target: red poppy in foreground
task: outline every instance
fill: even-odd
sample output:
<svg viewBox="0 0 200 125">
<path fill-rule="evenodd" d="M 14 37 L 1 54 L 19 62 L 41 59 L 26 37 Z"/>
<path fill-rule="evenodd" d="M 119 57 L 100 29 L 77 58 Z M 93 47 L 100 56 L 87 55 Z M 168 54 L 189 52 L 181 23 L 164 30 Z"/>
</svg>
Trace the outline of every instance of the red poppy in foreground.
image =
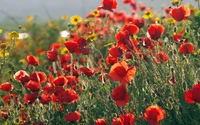
<svg viewBox="0 0 200 125">
<path fill-rule="evenodd" d="M 164 32 L 165 28 L 160 24 L 151 24 L 149 28 L 148 29 L 148 37 L 154 40 L 158 40 L 160 37 Z"/>
<path fill-rule="evenodd" d="M 27 56 L 27 61 L 28 65 L 32 65 L 35 66 L 39 65 L 39 61 L 35 56 L 31 55 Z"/>
<path fill-rule="evenodd" d="M 66 76 L 58 76 L 60 77 L 56 77 L 53 82 L 55 86 L 61 86 L 65 85 L 68 81 L 65 77 Z"/>
<path fill-rule="evenodd" d="M 98 119 L 95 121 L 95 125 L 106 125 L 106 120 L 104 119 Z"/>
<path fill-rule="evenodd" d="M 115 101 L 118 106 L 122 106 L 121 107 L 126 105 L 126 103 L 130 102 L 130 98 L 126 89 L 125 85 L 123 84 L 119 85 L 121 86 L 116 87 L 112 93 L 111 94 L 111 98 Z"/>
<path fill-rule="evenodd" d="M 38 92 L 33 92 L 35 93 L 29 94 L 24 95 L 24 100 L 26 103 L 33 104 L 31 103 L 35 102 L 35 100 L 36 100 L 38 96 Z"/>
<path fill-rule="evenodd" d="M 14 89 L 13 84 L 12 86 L 9 82 L 5 82 L 5 83 L 0 84 L 0 90 L 2 90 L 8 92 L 12 91 Z"/>
<path fill-rule="evenodd" d="M 180 53 L 185 54 L 189 54 L 193 52 L 194 51 L 194 47 L 192 43 L 188 42 L 185 42 L 181 44 L 179 50 Z"/>
<path fill-rule="evenodd" d="M 65 115 L 64 120 L 71 123 L 78 122 L 80 119 L 81 118 L 81 114 L 77 111 L 70 113 Z"/>
<path fill-rule="evenodd" d="M 54 62 L 58 59 L 58 52 L 56 48 L 54 46 L 51 50 L 47 51 L 47 56 L 49 60 L 49 61 Z"/>
<path fill-rule="evenodd" d="M 146 110 L 144 114 L 145 115 L 140 117 L 143 118 L 152 125 L 161 125 L 157 122 L 165 118 L 166 117 L 166 113 L 165 112 L 161 107 L 155 105 L 153 106 L 149 106 Z"/>
<path fill-rule="evenodd" d="M 125 61 L 121 61 L 121 62 L 116 63 L 113 65 L 112 66 L 109 73 L 109 77 L 110 75 L 111 77 L 114 81 L 120 81 L 121 84 L 126 84 L 130 82 L 134 77 L 136 71 L 136 67 L 132 66 L 133 67 L 129 67 L 127 63 Z"/>
<path fill-rule="evenodd" d="M 123 31 L 127 30 L 129 33 L 129 35 L 133 34 L 137 34 L 139 32 L 139 28 L 135 25 L 133 24 L 126 24 L 126 25 L 122 27 L 121 31 Z"/>
<path fill-rule="evenodd" d="M 27 82 L 29 81 L 29 75 L 26 71 L 22 70 L 20 70 L 13 75 L 15 76 L 13 76 L 16 81 L 20 81 L 23 85 Z"/>
<path fill-rule="evenodd" d="M 79 100 L 78 95 L 79 94 L 75 93 L 77 92 L 72 89 L 66 89 L 68 90 L 61 91 L 58 96 L 58 98 L 57 96 L 58 102 L 62 103 L 60 104 L 67 103 L 73 103 L 78 100 Z"/>
<path fill-rule="evenodd" d="M 190 14 L 190 10 L 189 7 L 185 5 L 181 5 L 181 6 L 174 8 L 170 11 L 170 15 L 178 22 L 182 21 L 182 20 L 186 19 L 186 16 L 187 18 Z"/>
<path fill-rule="evenodd" d="M 118 46 L 113 46 L 115 47 L 109 48 L 109 53 L 112 57 L 116 58 L 121 56 L 123 53 L 122 49 Z"/>
<path fill-rule="evenodd" d="M 98 10 L 102 9 L 112 11 L 110 12 L 114 11 L 111 9 L 116 9 L 118 6 L 117 2 L 115 1 L 117 0 L 103 0 L 102 5 L 103 6 L 99 6 L 98 9 Z"/>
<path fill-rule="evenodd" d="M 155 59 L 154 57 L 155 62 L 159 64 L 160 63 L 168 62 L 168 55 L 165 53 L 161 51 L 160 50 L 157 54 L 156 52 Z"/>
<path fill-rule="evenodd" d="M 113 118 L 112 121 L 112 125 L 124 125 L 121 119 L 119 118 Z"/>
<path fill-rule="evenodd" d="M 200 103 L 200 84 L 195 84 L 197 85 L 194 85 L 192 90 L 187 90 L 185 93 L 185 98 L 186 102 L 191 103 L 196 103 L 194 102 Z"/>
<path fill-rule="evenodd" d="M 132 114 L 129 113 L 127 114 L 120 115 L 120 118 L 123 124 L 124 125 L 133 125 L 136 120 L 135 116 Z"/>
</svg>

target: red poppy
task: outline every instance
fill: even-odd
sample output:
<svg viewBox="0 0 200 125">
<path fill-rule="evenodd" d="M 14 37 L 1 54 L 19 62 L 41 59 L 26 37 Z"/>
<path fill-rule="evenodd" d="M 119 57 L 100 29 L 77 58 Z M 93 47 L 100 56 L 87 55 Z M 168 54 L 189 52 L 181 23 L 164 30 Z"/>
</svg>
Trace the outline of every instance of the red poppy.
<svg viewBox="0 0 200 125">
<path fill-rule="evenodd" d="M 77 78 L 74 76 L 66 76 L 67 81 L 66 85 L 67 83 L 67 86 L 76 86 L 79 82 L 78 78 Z"/>
<path fill-rule="evenodd" d="M 148 31 L 147 36 L 152 39 L 154 40 L 158 40 L 160 37 L 164 32 L 165 28 L 160 24 L 151 24 L 149 28 L 148 27 Z"/>
<path fill-rule="evenodd" d="M 186 19 L 186 16 L 187 18 L 190 14 L 190 10 L 189 7 L 185 5 L 181 5 L 181 6 L 173 8 L 170 12 L 170 15 L 178 22 L 182 21 L 182 20 Z"/>
<path fill-rule="evenodd" d="M 126 103 L 130 102 L 130 98 L 126 89 L 125 85 L 123 84 L 121 84 L 121 85 L 115 88 L 111 94 L 111 98 L 115 101 L 118 106 L 122 106 L 121 107 L 126 105 Z"/>
<path fill-rule="evenodd" d="M 8 111 L 2 111 L 0 112 L 0 116 L 1 116 L 5 119 L 6 119 L 10 116 L 8 116 Z"/>
<path fill-rule="evenodd" d="M 185 42 L 181 44 L 179 50 L 180 53 L 185 54 L 189 54 L 193 52 L 194 51 L 194 47 L 192 43 L 188 42 Z"/>
<path fill-rule="evenodd" d="M 112 121 L 112 125 L 124 125 L 121 119 L 119 118 L 113 118 Z"/>
<path fill-rule="evenodd" d="M 156 54 L 154 58 L 155 62 L 159 64 L 160 63 L 168 62 L 168 55 L 165 53 L 161 51 L 160 51 L 157 53 Z"/>
<path fill-rule="evenodd" d="M 12 98 L 13 100 L 13 97 L 15 101 L 13 102 L 17 104 L 18 104 L 17 95 L 18 94 L 8 94 L 6 95 L 2 98 L 3 102 L 4 100 L 6 104 L 9 105 L 10 105 L 10 99 Z"/>
<path fill-rule="evenodd" d="M 39 65 L 39 61 L 35 56 L 31 55 L 27 56 L 27 61 L 28 65 L 32 65 L 35 66 Z"/>
<path fill-rule="evenodd" d="M 88 76 L 92 76 L 99 70 L 95 69 L 90 69 L 86 67 L 82 67 L 78 69 L 80 70 L 79 71 L 83 72 L 83 73 Z"/>
<path fill-rule="evenodd" d="M 126 4 L 131 3 L 133 1 L 131 0 L 123 0 L 123 3 Z"/>
<path fill-rule="evenodd" d="M 8 82 L 6 82 L 1 84 L 0 85 L 0 90 L 6 91 L 7 92 L 11 92 L 14 88 L 14 86 Z"/>
<path fill-rule="evenodd" d="M 47 58 L 50 60 L 48 61 L 55 62 L 58 58 L 58 52 L 56 48 L 54 46 L 52 49 L 47 51 Z"/>
<path fill-rule="evenodd" d="M 181 38 L 184 33 L 185 33 L 184 29 L 183 29 L 179 32 L 181 33 L 175 33 L 173 34 L 173 38 L 175 42 L 175 43 L 179 43 L 180 42 L 182 38 Z"/>
<path fill-rule="evenodd" d="M 36 100 L 38 96 L 38 92 L 33 92 L 35 93 L 29 94 L 24 95 L 24 102 L 31 104 L 34 102 L 36 101 L 34 100 Z"/>
<path fill-rule="evenodd" d="M 155 42 L 147 37 L 143 38 L 142 39 L 142 46 L 144 46 L 144 47 L 149 49 L 152 50 L 154 49 L 155 43 Z"/>
<path fill-rule="evenodd" d="M 106 125 L 106 120 L 104 119 L 98 119 L 95 121 L 95 125 Z"/>
<path fill-rule="evenodd" d="M 129 33 L 129 35 L 133 34 L 137 34 L 139 31 L 139 29 L 136 25 L 132 24 L 126 24 L 126 25 L 122 27 L 121 31 L 126 31 L 126 29 Z"/>
<path fill-rule="evenodd" d="M 29 90 L 32 92 L 38 92 L 39 91 L 39 87 L 37 82 L 30 80 L 29 82 L 24 85 L 27 87 L 28 91 Z"/>
<path fill-rule="evenodd" d="M 161 107 L 154 105 L 153 106 L 149 106 L 145 111 L 144 116 L 140 117 L 143 118 L 152 125 L 161 125 L 157 122 L 165 118 L 166 117 L 166 113 L 165 112 Z"/>
<path fill-rule="evenodd" d="M 41 86 L 42 84 L 42 83 L 46 82 L 47 78 L 46 74 L 44 72 L 40 72 L 36 71 L 37 72 L 34 72 L 30 75 L 29 80 L 32 80 L 36 82 L 40 83 Z"/>
<path fill-rule="evenodd" d="M 56 77 L 53 82 L 55 86 L 61 86 L 65 85 L 68 81 L 65 77 L 66 76 L 58 76 L 60 77 Z"/>
<path fill-rule="evenodd" d="M 113 57 L 115 58 L 120 57 L 123 53 L 122 49 L 120 47 L 116 46 L 113 46 L 115 47 L 109 48 L 109 54 Z"/>
<path fill-rule="evenodd" d="M 43 93 L 40 97 L 40 103 L 44 104 L 48 104 L 51 100 L 51 96 L 48 94 L 47 93 Z"/>
<path fill-rule="evenodd" d="M 127 114 L 120 115 L 120 118 L 123 124 L 124 125 L 133 125 L 136 120 L 135 116 L 132 114 L 129 113 Z"/>
<path fill-rule="evenodd" d="M 140 18 L 136 18 L 136 20 L 135 18 L 133 22 L 138 28 L 142 28 L 143 27 L 145 23 L 144 24 L 144 19 Z"/>
<path fill-rule="evenodd" d="M 77 92 L 72 89 L 69 89 L 59 92 L 58 97 L 57 95 L 58 102 L 62 104 L 65 103 L 73 103 L 78 100 L 79 100 L 78 95 L 79 94 L 75 93 Z"/>
<path fill-rule="evenodd" d="M 61 48 L 62 46 L 62 44 L 60 43 L 53 43 L 52 45 L 51 43 L 50 49 L 56 48 L 57 49 Z"/>
<path fill-rule="evenodd" d="M 41 89 L 46 93 L 52 93 L 54 89 L 54 85 L 51 83 L 46 83 L 46 85 Z"/>
<path fill-rule="evenodd" d="M 15 76 L 13 76 L 15 80 L 20 81 L 23 85 L 27 82 L 29 81 L 29 75 L 26 71 L 22 70 L 20 70 L 13 75 Z"/>
<path fill-rule="evenodd" d="M 118 6 L 117 2 L 115 1 L 117 0 L 103 0 L 102 5 L 103 6 L 99 6 L 98 9 L 98 10 L 102 9 L 111 11 L 112 12 L 114 11 L 111 9 L 116 9 Z"/>
<path fill-rule="evenodd" d="M 125 61 L 121 61 L 121 62 L 116 63 L 113 65 L 112 66 L 109 73 L 109 77 L 110 75 L 111 77 L 114 81 L 120 81 L 121 84 L 126 84 L 130 82 L 134 77 L 136 71 L 136 67 L 133 66 L 129 67 L 127 63 Z"/>
<path fill-rule="evenodd" d="M 78 122 L 80 120 L 81 116 L 81 114 L 77 111 L 73 112 L 72 112 L 68 114 L 67 113 L 64 117 L 64 120 L 71 123 Z"/>
<path fill-rule="evenodd" d="M 106 59 L 106 64 L 108 64 L 112 65 L 118 62 L 118 59 L 115 57 L 114 57 L 109 54 Z"/>
<path fill-rule="evenodd" d="M 194 85 L 192 90 L 187 90 L 185 93 L 185 98 L 186 102 L 191 103 L 196 103 L 194 102 L 200 103 L 200 84 L 196 84 Z"/>
</svg>

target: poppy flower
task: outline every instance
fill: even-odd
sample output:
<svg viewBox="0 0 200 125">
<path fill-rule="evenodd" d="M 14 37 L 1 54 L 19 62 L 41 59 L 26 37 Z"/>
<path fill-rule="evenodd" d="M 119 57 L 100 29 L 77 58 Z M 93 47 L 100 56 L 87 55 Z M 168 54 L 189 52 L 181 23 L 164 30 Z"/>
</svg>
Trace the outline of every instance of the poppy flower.
<svg viewBox="0 0 200 125">
<path fill-rule="evenodd" d="M 31 55 L 27 56 L 27 61 L 28 65 L 32 65 L 35 66 L 39 65 L 39 61 L 35 56 Z"/>
<path fill-rule="evenodd" d="M 37 82 L 30 80 L 29 82 L 24 85 L 27 87 L 28 91 L 29 89 L 31 92 L 35 92 L 39 91 L 39 86 Z"/>
<path fill-rule="evenodd" d="M 175 42 L 175 43 L 179 43 L 180 42 L 182 38 L 181 38 L 184 33 L 185 33 L 184 29 L 183 29 L 179 32 L 181 33 L 175 33 L 173 34 L 173 38 Z"/>
<path fill-rule="evenodd" d="M 95 121 L 95 125 L 106 125 L 106 120 L 104 119 L 98 119 Z"/>
<path fill-rule="evenodd" d="M 116 58 L 121 56 L 123 53 L 122 49 L 120 47 L 116 46 L 113 47 L 109 49 L 109 53 L 112 57 Z"/>
<path fill-rule="evenodd" d="M 108 64 L 112 65 L 118 62 L 118 59 L 115 57 L 114 57 L 109 54 L 106 59 L 106 64 Z"/>
<path fill-rule="evenodd" d="M 151 24 L 149 28 L 148 27 L 148 31 L 147 36 L 152 39 L 154 40 L 158 40 L 160 37 L 164 32 L 165 28 L 160 24 Z"/>
<path fill-rule="evenodd" d="M 62 104 L 65 103 L 73 103 L 78 100 L 79 100 L 78 95 L 79 94 L 75 93 L 77 92 L 72 89 L 69 89 L 59 92 L 58 97 L 57 95 L 58 102 Z"/>
<path fill-rule="evenodd" d="M 112 125 L 124 125 L 121 119 L 119 118 L 113 118 L 112 121 Z"/>
<path fill-rule="evenodd" d="M 42 85 L 42 83 L 46 82 L 47 78 L 46 74 L 43 72 L 35 71 L 37 72 L 34 72 L 30 75 L 29 80 L 32 80 L 41 84 L 39 85 Z"/>
<path fill-rule="evenodd" d="M 1 116 L 5 119 L 7 119 L 9 117 L 8 112 L 9 111 L 3 111 L 3 109 L 0 113 L 0 117 Z"/>
<path fill-rule="evenodd" d="M 34 102 L 36 101 L 34 100 L 36 100 L 38 96 L 38 92 L 33 92 L 35 93 L 29 94 L 24 95 L 24 102 L 31 104 Z"/>
<path fill-rule="evenodd" d="M 65 85 L 68 81 L 65 77 L 66 76 L 58 76 L 60 77 L 56 77 L 53 82 L 55 86 L 61 86 Z"/>
<path fill-rule="evenodd" d="M 97 9 L 99 10 L 102 9 L 111 11 L 112 12 L 114 11 L 111 9 L 116 9 L 118 6 L 117 2 L 115 1 L 117 0 L 103 0 L 102 5 L 103 6 L 99 6 Z"/>
<path fill-rule="evenodd" d="M 187 18 L 190 14 L 190 10 L 189 7 L 185 5 L 181 5 L 181 6 L 173 8 L 170 12 L 170 15 L 178 22 L 182 21 L 182 20 L 186 19 L 186 16 Z"/>
<path fill-rule="evenodd" d="M 123 124 L 124 125 L 133 125 L 136 120 L 135 116 L 133 114 L 127 113 L 129 114 L 124 114 L 120 115 L 120 118 Z"/>
<path fill-rule="evenodd" d="M 110 70 L 109 75 L 114 81 L 120 81 L 121 84 L 126 84 L 130 82 L 134 77 L 136 71 L 136 67 L 133 66 L 129 67 L 128 65 L 125 61 L 121 61 L 121 62 L 116 63 L 113 65 L 112 66 Z"/>
<path fill-rule="evenodd" d="M 14 88 L 15 87 L 8 82 L 6 82 L 1 84 L 0 85 L 0 90 L 6 91 L 7 92 L 11 92 Z"/>
<path fill-rule="evenodd" d="M 121 107 L 126 105 L 126 103 L 130 102 L 130 98 L 126 89 L 125 85 L 123 84 L 121 84 L 121 85 L 115 88 L 111 94 L 111 98 L 115 101 L 117 105 Z"/>
<path fill-rule="evenodd" d="M 155 42 L 149 38 L 147 37 L 143 38 L 142 39 L 142 46 L 151 50 L 153 50 L 155 45 Z"/>
<path fill-rule="evenodd" d="M 29 81 L 29 75 L 26 71 L 22 70 L 17 71 L 14 75 L 15 76 L 13 76 L 16 81 L 20 81 L 23 85 L 27 82 Z"/>
<path fill-rule="evenodd" d="M 129 33 L 129 35 L 133 34 L 137 34 L 139 32 L 139 28 L 135 25 L 133 24 L 126 24 L 126 25 L 122 27 L 121 31 L 123 31 L 127 30 Z"/>
<path fill-rule="evenodd" d="M 54 85 L 51 83 L 46 83 L 46 85 L 41 89 L 46 93 L 52 93 L 54 89 Z"/>
<path fill-rule="evenodd" d="M 183 54 L 189 54 L 193 52 L 194 51 L 194 47 L 192 43 L 188 42 L 185 42 L 181 44 L 179 48 L 179 52 Z"/>
<path fill-rule="evenodd" d="M 133 24 L 135 24 L 138 28 L 142 28 L 144 25 L 145 24 L 144 19 L 141 18 L 137 18 L 133 20 Z"/>
<path fill-rule="evenodd" d="M 157 52 L 159 53 L 156 53 L 154 58 L 155 62 L 159 64 L 160 63 L 168 62 L 168 55 L 165 53 L 161 51 Z"/>
<path fill-rule="evenodd" d="M 153 106 L 149 106 L 145 111 L 144 116 L 141 116 L 141 118 L 143 118 L 152 125 L 161 125 L 157 122 L 165 118 L 166 117 L 166 113 L 165 112 L 161 107 L 154 105 Z"/>
<path fill-rule="evenodd" d="M 52 49 L 47 51 L 47 57 L 49 61 L 54 62 L 58 59 L 58 52 L 56 48 L 54 46 Z"/>
<path fill-rule="evenodd" d="M 199 103 L 200 103 L 200 84 L 196 84 L 194 85 L 192 90 L 187 90 L 185 93 L 185 98 L 186 102 L 191 103 L 191 104 L 196 102 Z"/>
<path fill-rule="evenodd" d="M 48 104 L 51 100 L 51 96 L 47 93 L 43 93 L 40 97 L 40 103 L 44 104 Z"/>
<path fill-rule="evenodd" d="M 77 111 L 73 112 L 72 112 L 68 114 L 67 113 L 64 117 L 64 120 L 71 123 L 78 122 L 80 120 L 81 116 L 81 114 Z"/>
<path fill-rule="evenodd" d="M 18 100 L 17 100 L 17 94 L 8 94 L 6 95 L 1 99 L 6 102 L 5 102 L 7 105 L 10 105 L 10 99 L 12 98 L 13 99 L 14 100 L 14 103 L 18 104 Z M 14 98 L 14 99 L 13 99 Z"/>
<path fill-rule="evenodd" d="M 90 76 L 94 75 L 98 70 L 96 69 L 90 69 L 86 67 L 82 67 L 78 69 L 80 70 L 79 71 L 83 72 L 85 75 Z"/>
<path fill-rule="evenodd" d="M 67 86 L 76 86 L 79 82 L 78 78 L 77 78 L 74 76 L 66 76 L 67 81 L 66 85 L 67 83 Z"/>
</svg>

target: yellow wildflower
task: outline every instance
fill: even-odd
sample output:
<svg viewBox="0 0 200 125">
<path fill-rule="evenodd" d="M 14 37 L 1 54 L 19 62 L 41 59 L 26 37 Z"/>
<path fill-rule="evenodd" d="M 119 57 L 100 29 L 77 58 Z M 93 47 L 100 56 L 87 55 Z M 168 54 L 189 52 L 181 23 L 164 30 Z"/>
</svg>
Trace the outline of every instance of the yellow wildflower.
<svg viewBox="0 0 200 125">
<path fill-rule="evenodd" d="M 19 62 L 22 63 L 26 63 L 26 60 L 24 59 L 20 59 Z"/>
<path fill-rule="evenodd" d="M 55 26 L 56 22 L 52 20 L 53 21 L 49 21 L 48 23 L 49 27 L 51 27 Z"/>
<path fill-rule="evenodd" d="M 0 29 L 0 33 L 2 33 L 2 31 L 4 30 Z"/>
<path fill-rule="evenodd" d="M 33 16 L 32 15 L 28 15 L 30 16 L 27 16 L 26 20 L 28 21 L 26 22 L 29 22 L 33 20 Z"/>
<path fill-rule="evenodd" d="M 69 54 L 68 53 L 69 51 L 68 50 L 65 46 L 62 50 L 61 48 L 61 55 Z"/>
<path fill-rule="evenodd" d="M 176 21 L 172 18 L 168 18 L 166 21 L 167 24 L 174 24 L 175 22 Z"/>
<path fill-rule="evenodd" d="M 153 17 L 154 15 L 151 9 L 150 9 L 146 11 L 145 11 L 143 15 L 141 16 L 145 19 L 148 19 Z"/>
<path fill-rule="evenodd" d="M 70 20 L 71 24 L 72 24 L 76 25 L 82 21 L 82 18 L 80 16 L 76 15 L 75 15 L 71 17 Z"/>
<path fill-rule="evenodd" d="M 98 9 L 94 10 L 91 12 L 95 17 L 100 16 L 100 14 L 98 10 L 96 10 Z"/>
<path fill-rule="evenodd" d="M 62 20 L 67 20 L 68 18 L 68 16 L 66 15 L 64 15 L 62 16 L 61 17 Z"/>
<path fill-rule="evenodd" d="M 11 39 L 15 39 L 19 38 L 19 33 L 15 31 L 11 31 L 13 32 L 8 33 L 8 37 Z"/>
<path fill-rule="evenodd" d="M 97 34 L 93 33 L 90 35 L 88 35 L 86 39 L 90 42 L 95 42 L 93 41 L 97 40 Z"/>
<path fill-rule="evenodd" d="M 7 51 L 5 51 L 5 55 L 4 56 L 4 51 L 1 51 L 0 54 L 0 58 L 4 57 L 5 56 L 9 56 L 9 52 Z"/>
<path fill-rule="evenodd" d="M 179 4 L 182 0 L 172 0 L 171 2 L 172 6 L 173 4 L 174 6 Z"/>
</svg>

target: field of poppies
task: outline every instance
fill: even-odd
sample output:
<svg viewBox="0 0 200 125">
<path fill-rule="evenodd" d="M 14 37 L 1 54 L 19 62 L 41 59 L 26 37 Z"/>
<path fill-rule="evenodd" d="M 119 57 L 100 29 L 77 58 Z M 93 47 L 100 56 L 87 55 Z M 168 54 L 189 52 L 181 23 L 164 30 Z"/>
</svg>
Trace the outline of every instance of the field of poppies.
<svg viewBox="0 0 200 125">
<path fill-rule="evenodd" d="M 153 8 L 138 3 L 133 0 L 123 0 L 124 6 L 129 7 L 129 13 L 122 10 L 116 10 L 119 5 L 116 0 L 102 0 L 98 7 L 88 13 L 87 17 L 80 17 L 78 14 L 71 17 L 64 15 L 58 20 L 51 20 L 46 23 L 36 23 L 33 16 L 28 16 L 25 24 L 19 26 L 17 30 L 7 31 L 0 29 L 0 124 L 5 125 L 101 125 L 179 125 L 200 125 L 200 30 L 200 1 L 196 0 L 196 5 L 183 5 L 181 0 L 171 0 L 171 5 L 163 10 L 164 14 L 158 14 L 154 13 Z"/>
</svg>

